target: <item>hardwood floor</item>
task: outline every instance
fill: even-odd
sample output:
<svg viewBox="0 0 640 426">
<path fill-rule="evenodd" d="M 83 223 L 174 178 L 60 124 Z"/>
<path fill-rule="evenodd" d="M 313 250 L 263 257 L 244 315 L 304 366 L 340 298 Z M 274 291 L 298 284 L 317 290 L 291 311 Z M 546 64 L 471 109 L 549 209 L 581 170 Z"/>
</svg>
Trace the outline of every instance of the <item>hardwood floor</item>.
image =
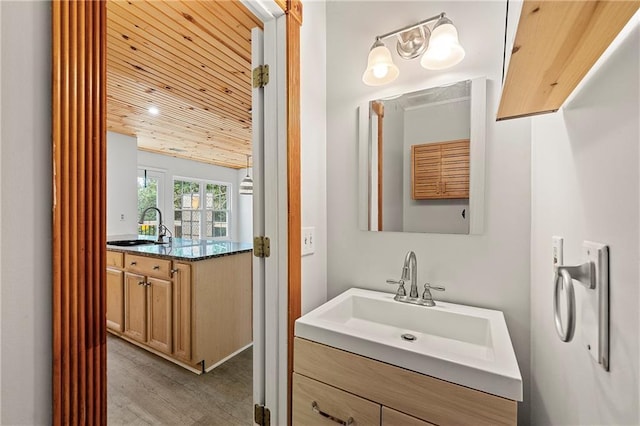
<svg viewBox="0 0 640 426">
<path fill-rule="evenodd" d="M 223 425 L 253 425 L 252 378 L 252 347 L 246 350 L 210 372 L 199 376 L 135 346 L 123 340 L 107 334 L 108 425 Z"/>
</svg>

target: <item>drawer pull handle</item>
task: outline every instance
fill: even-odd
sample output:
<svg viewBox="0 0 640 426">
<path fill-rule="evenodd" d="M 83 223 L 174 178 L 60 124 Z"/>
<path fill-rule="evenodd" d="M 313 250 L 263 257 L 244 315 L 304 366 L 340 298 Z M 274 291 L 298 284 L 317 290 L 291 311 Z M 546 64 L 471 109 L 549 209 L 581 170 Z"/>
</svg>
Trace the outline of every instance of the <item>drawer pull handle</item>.
<svg viewBox="0 0 640 426">
<path fill-rule="evenodd" d="M 318 405 L 316 401 L 313 401 L 311 405 L 313 412 L 318 414 L 334 422 L 344 426 L 349 426 L 353 424 L 355 420 L 351 417 L 350 417 L 345 421 L 331 415 L 320 410 Z"/>
<path fill-rule="evenodd" d="M 137 263 L 136 261 L 135 261 L 133 261 L 129 264 L 133 266 L 138 264 Z"/>
<path fill-rule="evenodd" d="M 159 270 L 160 268 L 160 266 L 159 265 L 155 265 L 154 267 L 153 265 L 153 270 Z"/>
</svg>

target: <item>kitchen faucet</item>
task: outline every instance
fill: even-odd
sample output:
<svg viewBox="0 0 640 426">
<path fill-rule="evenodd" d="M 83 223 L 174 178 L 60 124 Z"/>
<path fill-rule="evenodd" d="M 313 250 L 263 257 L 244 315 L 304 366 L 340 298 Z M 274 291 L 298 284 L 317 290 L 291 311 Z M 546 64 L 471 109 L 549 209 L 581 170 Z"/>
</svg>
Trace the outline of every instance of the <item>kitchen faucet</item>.
<svg viewBox="0 0 640 426">
<path fill-rule="evenodd" d="M 415 254 L 413 251 L 409 251 L 405 257 L 400 280 L 395 280 L 389 279 L 385 281 L 389 284 L 399 285 L 398 289 L 394 298 L 396 301 L 415 304 L 425 306 L 435 306 L 435 302 L 431 294 L 430 290 L 444 291 L 445 287 L 433 286 L 428 283 L 424 283 L 424 291 L 421 298 L 419 297 L 417 285 L 417 259 Z M 409 296 L 406 295 L 406 291 L 404 285 L 409 279 L 411 284 Z"/>
<path fill-rule="evenodd" d="M 169 231 L 163 223 L 162 218 L 162 213 L 160 209 L 154 206 L 152 206 L 145 209 L 142 213 L 138 223 L 143 224 L 146 213 L 150 210 L 156 210 L 158 214 L 159 223 L 158 228 L 157 243 L 164 243 L 164 237 L 166 236 L 166 232 Z M 171 242 L 171 235 L 169 238 Z"/>
</svg>

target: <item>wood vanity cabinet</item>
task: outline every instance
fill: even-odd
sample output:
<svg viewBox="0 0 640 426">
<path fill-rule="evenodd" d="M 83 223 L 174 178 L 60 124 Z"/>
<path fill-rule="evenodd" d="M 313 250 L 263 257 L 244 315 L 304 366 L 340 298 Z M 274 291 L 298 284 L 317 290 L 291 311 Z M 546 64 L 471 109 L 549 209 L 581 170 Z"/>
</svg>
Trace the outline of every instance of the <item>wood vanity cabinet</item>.
<svg viewBox="0 0 640 426">
<path fill-rule="evenodd" d="M 195 372 L 207 371 L 250 344 L 252 340 L 251 320 L 252 292 L 251 288 L 252 270 L 252 254 L 247 252 L 191 262 L 112 251 L 107 250 L 107 329 L 112 333 Z"/>
<path fill-rule="evenodd" d="M 462 140 L 412 145 L 411 150 L 411 179 L 412 199 L 417 200 L 442 199 L 464 199 L 469 198 L 470 154 L 470 140 Z"/>
<path fill-rule="evenodd" d="M 350 417 L 354 425 L 382 425 L 386 426 L 471 425 L 478 426 L 517 425 L 517 402 L 462 386 L 297 337 L 294 342 L 293 404 L 293 426 L 320 425 L 331 425 L 338 421 L 346 423 Z"/>
</svg>

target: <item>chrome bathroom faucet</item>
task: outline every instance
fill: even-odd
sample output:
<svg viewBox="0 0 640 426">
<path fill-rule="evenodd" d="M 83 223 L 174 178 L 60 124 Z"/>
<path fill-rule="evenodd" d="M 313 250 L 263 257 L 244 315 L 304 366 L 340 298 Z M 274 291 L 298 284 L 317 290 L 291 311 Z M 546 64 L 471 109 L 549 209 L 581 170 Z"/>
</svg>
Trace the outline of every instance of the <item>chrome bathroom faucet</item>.
<svg viewBox="0 0 640 426">
<path fill-rule="evenodd" d="M 415 254 L 413 251 L 409 251 L 405 257 L 405 258 L 402 270 L 401 279 L 406 282 L 406 281 L 410 280 L 411 282 L 409 297 L 416 298 L 418 297 L 417 280 L 417 259 Z"/>
<path fill-rule="evenodd" d="M 385 281 L 389 284 L 399 285 L 394 300 L 405 303 L 410 303 L 425 306 L 435 306 L 435 302 L 433 298 L 430 290 L 444 291 L 446 288 L 439 286 L 433 286 L 428 283 L 424 283 L 424 291 L 421 298 L 419 297 L 417 285 L 417 259 L 415 254 L 413 251 L 409 251 L 405 257 L 400 280 L 395 280 L 389 279 Z M 406 290 L 404 286 L 407 281 L 410 281 L 410 289 L 409 296 L 406 295 Z"/>
</svg>

